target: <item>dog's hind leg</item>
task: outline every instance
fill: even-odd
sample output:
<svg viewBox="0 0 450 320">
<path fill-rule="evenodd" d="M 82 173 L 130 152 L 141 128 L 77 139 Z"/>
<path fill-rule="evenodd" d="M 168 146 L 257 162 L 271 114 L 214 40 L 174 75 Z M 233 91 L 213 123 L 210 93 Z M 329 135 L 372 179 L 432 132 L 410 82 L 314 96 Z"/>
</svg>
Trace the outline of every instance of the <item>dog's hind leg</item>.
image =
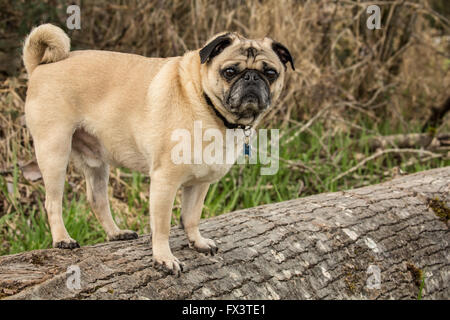
<svg viewBox="0 0 450 320">
<path fill-rule="evenodd" d="M 108 199 L 108 191 L 109 165 L 102 159 L 102 148 L 99 141 L 93 136 L 82 129 L 77 129 L 73 135 L 72 150 L 72 154 L 76 167 L 81 170 L 85 177 L 86 181 L 86 186 L 87 198 L 95 215 L 105 231 L 109 241 L 136 239 L 138 236 L 136 232 L 129 230 L 123 230 L 119 229 L 112 216 Z"/>
<path fill-rule="evenodd" d="M 79 247 L 78 243 L 70 237 L 64 225 L 62 213 L 62 202 L 64 189 L 65 177 L 71 149 L 72 127 L 63 124 L 56 126 L 54 123 L 51 128 L 46 128 L 46 130 L 40 130 L 38 133 L 34 132 L 33 137 L 38 165 L 42 175 L 46 191 L 45 206 L 47 213 L 53 241 L 53 246 L 57 248 L 67 249 L 71 249 Z"/>
<path fill-rule="evenodd" d="M 107 234 L 108 239 L 109 241 L 124 240 L 129 240 L 139 238 L 136 232 L 129 230 L 121 230 L 116 224 L 112 216 L 108 199 L 108 192 L 107 190 L 109 174 L 109 166 L 104 163 L 99 167 L 84 167 L 84 173 L 86 180 L 86 186 L 87 198 L 94 213 Z"/>
</svg>

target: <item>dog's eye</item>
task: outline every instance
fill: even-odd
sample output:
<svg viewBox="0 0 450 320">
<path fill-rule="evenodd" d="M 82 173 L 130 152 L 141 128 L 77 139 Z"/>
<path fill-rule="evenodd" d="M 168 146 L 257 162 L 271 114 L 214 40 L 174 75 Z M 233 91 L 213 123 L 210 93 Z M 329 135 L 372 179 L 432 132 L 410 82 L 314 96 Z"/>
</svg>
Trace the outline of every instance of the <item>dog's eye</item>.
<svg viewBox="0 0 450 320">
<path fill-rule="evenodd" d="M 278 73 L 273 69 L 266 69 L 265 71 L 264 69 L 264 74 L 270 79 L 275 79 L 278 75 Z"/>
<path fill-rule="evenodd" d="M 232 67 L 229 67 L 225 69 L 222 72 L 222 73 L 227 79 L 231 79 L 232 78 L 236 75 L 237 71 L 236 69 Z"/>
</svg>

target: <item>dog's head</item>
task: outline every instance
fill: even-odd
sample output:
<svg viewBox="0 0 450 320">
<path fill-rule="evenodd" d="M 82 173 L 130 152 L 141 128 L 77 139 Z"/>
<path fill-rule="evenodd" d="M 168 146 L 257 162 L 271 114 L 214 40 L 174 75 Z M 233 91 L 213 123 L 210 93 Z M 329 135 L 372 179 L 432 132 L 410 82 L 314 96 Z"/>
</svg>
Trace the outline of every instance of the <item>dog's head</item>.
<svg viewBox="0 0 450 320">
<path fill-rule="evenodd" d="M 222 115 L 226 117 L 229 122 L 242 125 L 251 125 L 267 111 L 278 99 L 282 90 L 284 78 L 288 63 L 294 69 L 293 59 L 287 48 L 281 44 L 269 38 L 258 40 L 247 39 L 236 33 L 223 33 L 213 37 L 199 52 L 201 64 L 202 87 L 205 93 Z"/>
</svg>

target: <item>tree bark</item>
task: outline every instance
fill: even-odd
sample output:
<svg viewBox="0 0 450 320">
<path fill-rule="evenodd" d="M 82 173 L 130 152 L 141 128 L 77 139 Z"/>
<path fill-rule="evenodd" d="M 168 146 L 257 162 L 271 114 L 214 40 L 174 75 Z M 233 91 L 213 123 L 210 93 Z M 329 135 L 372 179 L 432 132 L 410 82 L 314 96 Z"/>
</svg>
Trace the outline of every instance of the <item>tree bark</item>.
<svg viewBox="0 0 450 320">
<path fill-rule="evenodd" d="M 206 256 L 190 249 L 183 231 L 177 227 L 172 229 L 170 242 L 174 253 L 185 265 L 185 270 L 179 279 L 153 268 L 150 237 L 145 235 L 136 240 L 99 244 L 69 251 L 57 249 L 39 250 L 0 257 L 0 297 L 14 299 L 393 299 L 417 299 L 420 291 L 423 299 L 448 299 L 450 295 L 449 238 L 448 224 L 450 197 L 450 166 L 400 177 L 381 184 L 342 192 L 328 193 L 233 212 L 202 221 L 201 230 L 204 236 L 215 239 L 220 249 L 216 256 Z M 66 271 L 75 265 L 79 267 L 81 280 L 79 290 L 72 283 L 74 274 Z"/>
</svg>

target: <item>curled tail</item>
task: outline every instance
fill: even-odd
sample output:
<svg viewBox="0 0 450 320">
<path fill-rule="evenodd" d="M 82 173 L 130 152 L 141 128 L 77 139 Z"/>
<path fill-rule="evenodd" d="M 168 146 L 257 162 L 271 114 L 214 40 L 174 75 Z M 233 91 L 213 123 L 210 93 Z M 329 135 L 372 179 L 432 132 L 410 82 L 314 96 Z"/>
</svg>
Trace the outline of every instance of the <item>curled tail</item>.
<svg viewBox="0 0 450 320">
<path fill-rule="evenodd" d="M 62 29 L 51 24 L 43 24 L 33 29 L 26 39 L 23 49 L 23 56 L 24 64 L 29 76 L 39 64 L 55 62 L 63 59 L 67 57 L 70 50 L 70 39 Z"/>
</svg>

